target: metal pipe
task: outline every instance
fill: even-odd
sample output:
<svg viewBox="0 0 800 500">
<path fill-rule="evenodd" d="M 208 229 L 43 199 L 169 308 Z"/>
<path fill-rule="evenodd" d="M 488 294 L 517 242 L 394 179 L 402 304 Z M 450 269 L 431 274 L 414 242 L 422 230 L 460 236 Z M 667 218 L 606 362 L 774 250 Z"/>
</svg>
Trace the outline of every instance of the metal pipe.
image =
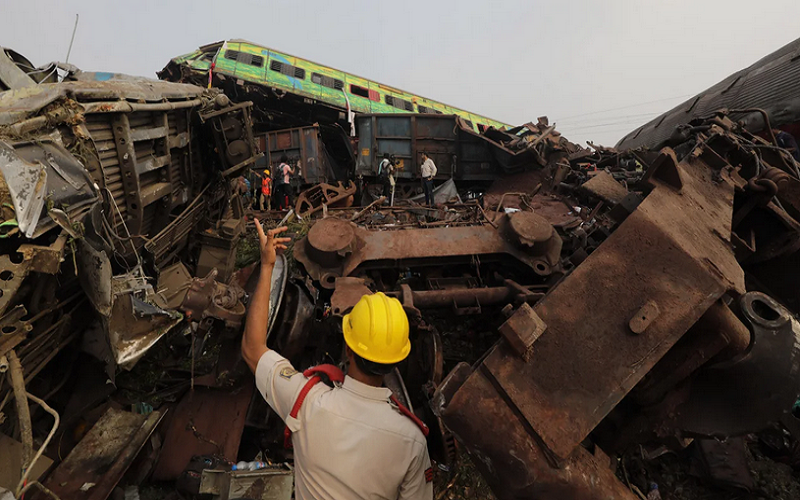
<svg viewBox="0 0 800 500">
<path fill-rule="evenodd" d="M 62 500 L 55 493 L 43 485 L 38 481 L 32 481 L 26 485 L 16 497 L 18 499 L 22 498 L 28 490 L 35 486 L 40 489 L 43 493 L 47 495 L 51 498 L 55 500 Z"/>
<path fill-rule="evenodd" d="M 773 145 L 780 148 L 778 155 L 785 167 L 789 170 L 793 170 L 791 166 L 787 163 L 786 159 L 783 155 L 785 151 L 779 145 L 771 125 L 768 114 L 764 109 L 758 108 L 748 108 L 744 109 L 733 109 L 729 110 L 729 113 L 749 113 L 753 112 L 760 113 L 764 120 L 764 124 L 769 134 Z"/>
<path fill-rule="evenodd" d="M 6 354 L 9 362 L 9 376 L 15 398 L 18 419 L 20 427 L 21 439 L 23 447 L 21 460 L 22 466 L 22 470 L 25 471 L 26 465 L 30 461 L 33 447 L 32 427 L 30 415 L 30 410 L 27 402 L 24 375 L 21 363 L 15 351 L 11 350 Z"/>
<path fill-rule="evenodd" d="M 24 473 L 17 486 L 16 491 L 17 498 L 21 497 L 25 483 L 34 465 L 42 455 L 45 449 L 55 434 L 60 424 L 60 415 L 43 400 L 31 394 L 26 392 L 27 397 L 41 406 L 46 411 L 54 417 L 53 427 L 31 462 L 24 469 Z"/>
<path fill-rule="evenodd" d="M 496 287 L 434 290 L 412 291 L 411 296 L 414 307 L 426 309 L 453 306 L 454 304 L 469 305 L 476 302 L 482 306 L 507 303 L 513 300 L 515 296 L 521 295 L 525 297 L 525 302 L 534 302 L 543 297 L 543 293 L 530 292 L 526 295 L 521 290 L 505 287 Z M 401 292 L 388 292 L 387 295 L 400 297 Z"/>
</svg>

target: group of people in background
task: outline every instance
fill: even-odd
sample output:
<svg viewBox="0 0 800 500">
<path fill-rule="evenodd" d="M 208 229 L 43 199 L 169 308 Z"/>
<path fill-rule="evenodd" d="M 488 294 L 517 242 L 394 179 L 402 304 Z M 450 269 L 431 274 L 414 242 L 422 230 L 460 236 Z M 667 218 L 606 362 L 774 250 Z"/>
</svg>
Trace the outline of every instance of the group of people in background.
<svg viewBox="0 0 800 500">
<path fill-rule="evenodd" d="M 377 175 L 383 186 L 383 195 L 390 206 L 394 206 L 394 198 L 396 183 L 395 175 L 398 169 L 403 167 L 397 161 L 394 154 L 384 153 L 382 161 L 378 164 Z M 437 167 L 431 158 L 425 152 L 421 152 L 421 162 L 420 173 L 423 191 L 425 196 L 425 204 L 428 206 L 434 206 L 433 184 L 433 179 L 437 174 Z"/>
<path fill-rule="evenodd" d="M 254 169 L 249 171 L 247 175 L 239 177 L 239 192 L 248 199 L 247 204 L 253 208 L 262 211 L 275 209 L 282 210 L 287 210 L 293 206 L 293 194 L 291 184 L 291 177 L 296 174 L 296 170 L 289 163 L 288 156 L 282 155 L 276 170 L 266 169 L 262 171 Z"/>
<path fill-rule="evenodd" d="M 245 199 L 248 206 L 261 211 L 268 211 L 274 208 L 280 210 L 287 210 L 293 206 L 293 193 L 291 183 L 292 176 L 296 174 L 296 170 L 289 163 L 288 156 L 282 155 L 275 170 L 267 169 L 262 171 L 254 169 L 250 170 L 247 175 L 239 177 L 236 181 L 236 188 Z M 394 205 L 397 170 L 403 168 L 402 163 L 398 162 L 395 155 L 385 153 L 377 169 L 377 176 L 383 186 L 383 195 L 390 206 Z M 426 206 L 434 206 L 433 179 L 437 174 L 437 168 L 434 161 L 423 151 L 421 157 L 420 175 Z"/>
</svg>

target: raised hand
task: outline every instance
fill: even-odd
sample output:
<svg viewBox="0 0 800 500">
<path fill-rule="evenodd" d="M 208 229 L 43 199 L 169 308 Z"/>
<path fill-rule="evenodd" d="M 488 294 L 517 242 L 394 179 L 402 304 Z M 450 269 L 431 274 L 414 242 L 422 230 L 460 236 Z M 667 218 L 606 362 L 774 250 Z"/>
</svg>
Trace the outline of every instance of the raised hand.
<svg viewBox="0 0 800 500">
<path fill-rule="evenodd" d="M 284 237 L 278 238 L 275 236 L 288 230 L 288 228 L 285 226 L 269 230 L 265 233 L 261 223 L 255 218 L 255 224 L 259 239 L 261 262 L 262 266 L 274 266 L 277 258 L 277 249 L 287 249 L 286 243 L 290 242 L 292 238 Z"/>
</svg>

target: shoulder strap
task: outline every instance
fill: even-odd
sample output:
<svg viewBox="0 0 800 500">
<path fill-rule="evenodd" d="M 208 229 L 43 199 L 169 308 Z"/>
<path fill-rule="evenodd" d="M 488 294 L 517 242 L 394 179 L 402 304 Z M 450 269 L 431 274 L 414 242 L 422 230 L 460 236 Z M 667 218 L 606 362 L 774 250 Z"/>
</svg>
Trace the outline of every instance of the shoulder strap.
<svg viewBox="0 0 800 500">
<path fill-rule="evenodd" d="M 308 369 L 303 372 L 304 377 L 310 377 L 301 390 L 290 412 L 289 416 L 296 419 L 304 401 L 311 389 L 322 380 L 321 375 L 325 375 L 331 382 L 341 384 L 344 380 L 344 374 L 338 367 L 328 364 L 323 364 Z M 284 449 L 292 449 L 292 443 L 291 438 L 292 432 L 287 425 L 284 430 Z"/>
<path fill-rule="evenodd" d="M 289 416 L 296 419 L 304 401 L 311 389 L 322 380 L 322 375 L 326 376 L 329 380 L 335 384 L 341 384 L 344 380 L 344 374 L 338 367 L 328 364 L 323 364 L 308 369 L 303 372 L 304 377 L 310 377 L 301 390 L 290 412 Z M 393 394 L 390 399 L 400 412 L 402 414 L 414 422 L 426 438 L 429 434 L 429 429 L 427 425 L 407 408 L 398 401 Z M 292 432 L 287 425 L 284 430 L 284 448 L 288 449 L 292 449 L 292 442 L 291 438 Z"/>
<path fill-rule="evenodd" d="M 400 403 L 393 394 L 390 398 L 391 402 L 396 405 L 398 409 L 403 415 L 412 420 L 414 423 L 421 431 L 426 438 L 428 437 L 429 433 L 429 429 L 427 425 L 406 407 Z"/>
</svg>

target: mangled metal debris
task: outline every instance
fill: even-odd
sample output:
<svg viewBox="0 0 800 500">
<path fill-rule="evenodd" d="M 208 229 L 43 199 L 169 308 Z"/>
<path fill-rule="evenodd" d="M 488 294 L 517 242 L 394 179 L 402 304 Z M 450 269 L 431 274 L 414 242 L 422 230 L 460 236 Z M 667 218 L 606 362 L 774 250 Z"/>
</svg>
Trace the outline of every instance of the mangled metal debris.
<svg viewBox="0 0 800 500">
<path fill-rule="evenodd" d="M 0 373 L 15 367 L 16 389 L 0 384 L 0 427 L 22 452 L 12 466 L 21 470 L 31 464 L 33 436 L 15 431 L 16 424 L 40 434 L 45 413 L 13 409 L 10 400 L 29 388 L 59 409 L 58 448 L 42 452 L 56 462 L 43 484 L 61 498 L 107 498 L 115 488 L 135 488 L 148 478 L 192 496 L 291 498 L 292 478 L 290 450 L 283 449 L 283 424 L 255 390 L 240 355 L 240 331 L 258 271 L 243 255 L 253 236 L 250 216 L 285 222 L 284 212 L 249 212 L 242 178 L 274 166 L 285 153 L 301 172 L 291 183 L 300 192 L 290 227 L 293 249 L 279 258 L 273 274 L 267 342 L 299 368 L 342 361 L 341 319 L 363 295 L 379 292 L 398 298 L 409 316 L 412 353 L 387 379 L 386 386 L 430 428 L 429 455 L 446 470 L 468 452 L 498 498 L 637 498 L 611 466 L 637 448 L 641 457 L 685 450 L 693 438 L 714 481 L 749 486 L 743 470 L 727 471 L 714 460 L 728 449 L 739 456 L 746 445 L 732 439 L 778 425 L 800 436 L 791 409 L 800 391 L 796 376 L 800 330 L 792 316 L 800 307 L 796 286 L 800 236 L 800 184 L 796 165 L 770 140 L 750 133 L 721 112 L 692 123 L 686 137 L 659 151 L 582 148 L 564 139 L 546 118 L 515 128 L 476 127 L 459 114 L 348 114 L 349 134 L 334 117 L 319 125 L 294 116 L 271 122 L 270 99 L 236 102 L 216 89 L 59 68 L 64 80 L 31 85 L 0 59 L 0 82 L 14 89 L 0 94 L 0 281 Z M 424 150 L 440 167 L 434 207 L 418 202 L 419 154 Z M 397 197 L 390 207 L 378 193 L 377 163 L 385 153 L 398 159 Z M 231 471 L 238 460 L 272 463 L 259 471 Z M 723 447 L 708 439 L 732 437 Z"/>
</svg>

